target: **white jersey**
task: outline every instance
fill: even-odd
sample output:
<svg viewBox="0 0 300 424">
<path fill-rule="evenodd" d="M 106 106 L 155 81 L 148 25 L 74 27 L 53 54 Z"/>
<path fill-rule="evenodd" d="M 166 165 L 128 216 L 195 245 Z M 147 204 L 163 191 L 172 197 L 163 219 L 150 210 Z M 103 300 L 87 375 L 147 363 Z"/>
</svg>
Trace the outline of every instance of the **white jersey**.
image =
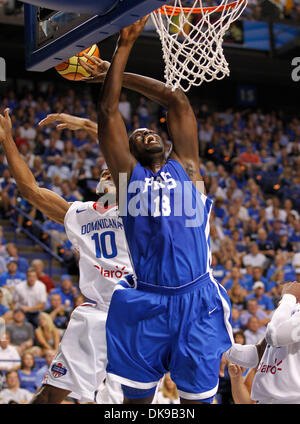
<svg viewBox="0 0 300 424">
<path fill-rule="evenodd" d="M 284 295 L 281 303 L 274 313 L 272 319 L 267 328 L 266 339 L 268 344 L 262 357 L 252 385 L 251 398 L 262 403 L 300 403 L 300 305 L 296 303 L 296 298 L 291 295 Z"/>
<path fill-rule="evenodd" d="M 80 275 L 79 287 L 83 295 L 107 309 L 109 305 L 115 284 L 126 275 L 134 273 L 128 251 L 126 239 L 122 221 L 118 214 L 118 209 L 116 205 L 106 209 L 100 207 L 102 206 L 96 202 L 84 202 L 76 201 L 70 207 L 65 216 L 64 222 L 66 233 L 74 248 L 78 249 L 80 254 L 79 263 Z"/>
</svg>

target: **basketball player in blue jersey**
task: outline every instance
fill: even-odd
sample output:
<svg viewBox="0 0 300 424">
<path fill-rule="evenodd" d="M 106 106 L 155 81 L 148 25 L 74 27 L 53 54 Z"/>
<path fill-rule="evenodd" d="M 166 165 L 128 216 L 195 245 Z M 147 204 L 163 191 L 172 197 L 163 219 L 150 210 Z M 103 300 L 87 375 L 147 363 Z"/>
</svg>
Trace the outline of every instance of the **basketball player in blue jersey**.
<svg viewBox="0 0 300 424">
<path fill-rule="evenodd" d="M 196 118 L 185 94 L 179 89 L 173 91 L 162 83 L 153 79 L 131 74 L 124 74 L 127 61 L 135 41 L 143 29 L 147 17 L 121 31 L 113 57 L 101 90 L 98 107 L 98 131 L 100 147 L 119 192 L 119 199 L 122 204 L 122 219 L 137 278 L 135 286 L 131 287 L 123 283 L 114 291 L 107 320 L 108 372 L 111 378 L 121 383 L 126 403 L 150 403 L 160 378 L 169 371 L 178 388 L 182 403 L 210 403 L 217 392 L 219 369 L 222 354 L 233 344 L 230 303 L 225 289 L 216 282 L 212 276 L 209 234 L 209 221 L 212 203 L 205 195 L 201 185 Z M 144 128 L 137 129 L 128 137 L 124 122 L 118 108 L 120 93 L 122 85 L 139 92 L 167 108 L 167 122 L 174 149 L 166 162 L 164 152 L 164 145 L 160 136 L 151 130 Z"/>
</svg>

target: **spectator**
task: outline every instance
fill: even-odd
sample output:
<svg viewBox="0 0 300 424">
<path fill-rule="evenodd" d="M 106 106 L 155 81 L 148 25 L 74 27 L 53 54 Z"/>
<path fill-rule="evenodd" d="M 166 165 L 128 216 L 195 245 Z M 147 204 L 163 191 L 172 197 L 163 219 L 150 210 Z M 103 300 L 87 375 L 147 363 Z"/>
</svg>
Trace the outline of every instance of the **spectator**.
<svg viewBox="0 0 300 424">
<path fill-rule="evenodd" d="M 240 157 L 241 163 L 250 164 L 260 164 L 261 162 L 261 160 L 258 154 L 254 152 L 253 151 L 253 147 L 251 143 L 247 143 L 246 147 L 246 151 L 240 154 Z"/>
<path fill-rule="evenodd" d="M 275 308 L 277 308 L 279 305 L 280 300 L 282 296 L 282 292 L 284 284 L 284 283 L 283 279 L 282 281 L 278 280 L 277 282 L 276 280 L 276 285 L 272 288 L 271 297 L 273 303 Z M 281 270 L 280 272 L 283 274 Z M 299 281 L 300 283 L 300 278 Z"/>
<path fill-rule="evenodd" d="M 44 264 L 42 260 L 38 259 L 34 259 L 31 263 L 31 265 L 36 272 L 38 280 L 45 284 L 47 292 L 48 294 L 54 287 L 55 289 L 55 284 L 51 278 L 50 277 L 50 276 L 44 273 Z"/>
<path fill-rule="evenodd" d="M 269 296 L 264 293 L 265 289 L 265 285 L 262 281 L 258 281 L 254 284 L 253 288 L 253 292 L 255 292 L 250 294 L 246 297 L 246 302 L 250 299 L 256 299 L 257 303 L 260 307 L 262 309 L 269 314 L 275 309 L 272 300 Z"/>
<path fill-rule="evenodd" d="M 17 371 L 11 370 L 6 373 L 6 378 L 7 388 L 2 390 L 0 393 L 0 404 L 16 403 L 19 404 L 28 404 L 31 400 L 34 394 L 25 389 L 21 389 Z"/>
<path fill-rule="evenodd" d="M 52 349 L 48 349 L 50 350 L 45 351 L 45 356 L 46 364 L 42 366 L 38 371 L 37 369 L 36 376 L 35 385 L 37 390 L 42 386 L 43 380 L 57 352 Z"/>
<path fill-rule="evenodd" d="M 265 255 L 269 260 L 273 259 L 275 254 L 274 245 L 272 241 L 268 240 L 268 235 L 265 229 L 261 227 L 258 231 L 258 237 L 256 241 L 258 245 L 260 252 L 261 253 Z"/>
<path fill-rule="evenodd" d="M 85 302 L 86 300 L 84 296 L 82 294 L 78 294 L 74 299 L 74 303 L 73 310 L 78 306 L 79 306 Z"/>
<path fill-rule="evenodd" d="M 18 271 L 24 273 L 26 273 L 29 266 L 28 261 L 24 258 L 20 256 L 19 255 L 18 250 L 15 244 L 13 243 L 7 243 L 6 247 L 8 255 L 11 257 L 15 258 L 17 261 L 18 267 Z"/>
<path fill-rule="evenodd" d="M 282 233 L 282 222 L 280 221 L 281 220 L 275 219 L 269 232 L 267 237 L 270 242 L 272 242 L 274 246 L 279 240 Z"/>
<path fill-rule="evenodd" d="M 72 142 L 77 152 L 78 152 L 84 149 L 88 149 L 86 148 L 90 145 L 89 138 L 87 131 L 81 129 L 77 131 L 75 136 L 72 140 Z"/>
<path fill-rule="evenodd" d="M 240 312 L 246 309 L 246 297 L 245 290 L 238 284 L 233 284 L 229 295 L 232 307 L 233 307 L 237 308 Z"/>
<path fill-rule="evenodd" d="M 119 105 L 119 109 L 122 116 L 125 122 L 126 126 L 128 126 L 130 122 L 131 118 L 131 104 L 128 102 L 127 97 L 125 92 L 122 92 L 120 98 Z"/>
<path fill-rule="evenodd" d="M 288 234 L 283 233 L 283 234 L 280 235 L 279 239 L 275 245 L 275 249 L 276 253 L 279 249 L 282 252 L 287 252 L 288 254 L 288 258 L 291 259 L 293 258 L 293 246 L 291 242 L 289 242 L 288 238 Z"/>
<path fill-rule="evenodd" d="M 250 317 L 247 324 L 247 328 L 244 332 L 246 341 L 246 344 L 255 344 L 257 343 L 264 338 L 265 333 L 265 329 L 264 328 L 259 326 L 259 321 L 257 317 L 255 316 L 251 316 L 253 317 Z"/>
<path fill-rule="evenodd" d="M 288 263 L 287 258 L 286 252 L 278 252 L 275 257 L 274 262 L 268 269 L 267 271 L 266 278 L 270 280 L 273 280 L 273 274 L 278 270 L 282 270 L 284 273 L 284 280 L 287 281 L 293 281 L 295 278 L 295 271 L 292 265 Z"/>
<path fill-rule="evenodd" d="M 78 294 L 78 290 L 73 284 L 70 275 L 66 274 L 63 274 L 60 282 L 61 286 L 60 287 L 52 290 L 51 292 L 51 296 L 54 294 L 59 294 L 61 297 L 62 302 L 69 310 L 73 308 L 74 304 L 74 297 Z"/>
<path fill-rule="evenodd" d="M 47 178 L 47 175 L 43 165 L 43 162 L 41 158 L 42 157 L 36 156 L 34 159 L 32 168 L 31 169 L 32 172 L 35 178 L 35 179 L 39 185 L 43 185 Z"/>
<path fill-rule="evenodd" d="M 240 331 L 234 332 L 234 341 L 235 343 L 244 345 L 246 342 L 245 335 L 243 330 L 238 330 Z"/>
<path fill-rule="evenodd" d="M 3 299 L 3 292 L 1 288 L 0 289 L 0 317 L 6 321 L 4 322 L 8 322 L 12 317 L 12 311 L 2 303 Z"/>
<path fill-rule="evenodd" d="M 170 374 L 168 373 L 164 375 L 162 386 L 158 393 L 157 392 L 156 400 L 155 404 L 180 404 L 180 400 L 176 385 L 171 379 Z"/>
<path fill-rule="evenodd" d="M 63 180 L 61 184 L 62 196 L 67 202 L 74 202 L 78 200 L 78 198 L 73 194 L 70 180 L 66 179 L 64 180 Z"/>
<path fill-rule="evenodd" d="M 64 225 L 49 219 L 44 222 L 43 226 L 44 230 L 50 234 L 51 234 L 51 248 L 53 252 L 57 253 L 57 250 L 61 243 L 61 242 L 65 242 L 67 240 L 67 236 L 66 234 Z"/>
<path fill-rule="evenodd" d="M 62 335 L 64 330 L 67 328 L 67 325 L 70 318 L 70 314 L 66 309 L 66 304 L 62 304 L 62 300 L 60 294 L 56 293 L 52 293 L 50 297 L 50 308 L 46 309 L 45 312 L 49 314 L 53 321 L 55 326 L 60 330 L 60 334 Z"/>
<path fill-rule="evenodd" d="M 10 257 L 7 261 L 7 271 L 1 274 L 0 277 L 0 287 L 5 287 L 12 291 L 12 293 L 14 289 L 17 285 L 26 280 L 26 275 L 22 272 L 18 271 L 18 261 L 14 257 Z"/>
<path fill-rule="evenodd" d="M 72 142 L 72 140 L 66 140 L 64 144 L 63 151 L 63 159 L 65 164 L 71 169 L 73 163 L 77 158 L 77 152 Z"/>
<path fill-rule="evenodd" d="M 31 323 L 25 321 L 25 315 L 22 309 L 18 308 L 13 311 L 13 320 L 7 324 L 6 329 L 9 335 L 11 342 L 17 349 L 20 355 L 22 355 L 24 351 L 33 347 L 34 337 L 34 329 Z"/>
<path fill-rule="evenodd" d="M 270 320 L 270 318 L 267 313 L 260 308 L 255 298 L 250 298 L 252 299 L 248 299 L 246 304 L 247 306 L 247 310 L 241 313 L 240 317 L 241 321 L 242 328 L 245 329 L 247 326 L 248 321 L 251 316 L 254 316 L 258 318 L 258 321 L 259 327 L 263 327 L 265 331 L 266 330 L 266 326 Z"/>
<path fill-rule="evenodd" d="M 6 332 L 5 335 L 0 338 L 0 370 L 3 371 L 7 371 L 9 370 L 18 368 L 20 365 L 20 361 L 21 359 L 19 354 L 16 348 L 10 342 L 9 332 Z"/>
<path fill-rule="evenodd" d="M 252 270 L 251 286 L 251 290 L 253 290 L 253 287 L 256 282 L 263 282 L 265 290 L 265 292 L 270 292 L 271 288 L 272 288 L 272 284 L 267 278 L 263 276 L 263 268 L 259 266 L 255 266 Z"/>
<path fill-rule="evenodd" d="M 45 285 L 41 282 L 37 280 L 37 276 L 36 272 L 33 268 L 29 268 L 27 272 L 27 280 L 21 283 L 15 288 L 13 296 L 13 303 L 15 307 L 21 308 L 25 313 L 26 319 L 36 328 L 38 324 L 38 318 L 39 312 L 44 310 L 47 299 L 47 294 Z"/>
<path fill-rule="evenodd" d="M 238 267 L 233 267 L 231 272 L 225 276 L 222 282 L 222 286 L 223 284 L 225 288 L 228 292 L 231 289 L 234 284 L 238 284 L 244 289 L 247 291 L 251 291 L 248 285 L 246 280 L 245 280 L 241 271 Z"/>
<path fill-rule="evenodd" d="M 232 307 L 232 328 L 234 333 L 241 330 L 241 329 L 240 310 L 237 307 L 233 306 Z"/>
<path fill-rule="evenodd" d="M 58 156 L 62 156 L 62 152 L 56 146 L 57 141 L 55 138 L 51 138 L 49 144 L 49 145 L 45 150 L 43 155 L 43 159 L 46 163 L 49 166 L 55 162 L 55 158 Z"/>
<path fill-rule="evenodd" d="M 51 179 L 56 175 L 60 175 L 62 179 L 67 179 L 71 178 L 71 172 L 70 168 L 63 163 L 63 157 L 58 154 L 54 156 L 54 160 L 52 165 L 49 166 L 47 173 L 47 178 Z"/>
<path fill-rule="evenodd" d="M 8 289 L 4 287 L 0 287 L 0 290 L 3 296 L 2 299 L 2 305 L 10 309 L 11 309 L 12 303 L 12 293 Z"/>
<path fill-rule="evenodd" d="M 21 358 L 21 364 L 20 369 L 17 370 L 20 384 L 20 388 L 25 389 L 32 393 L 35 393 L 36 389 L 36 371 L 34 370 L 35 364 L 35 362 L 34 357 L 32 353 L 23 353 L 22 357 Z"/>
<path fill-rule="evenodd" d="M 259 252 L 259 248 L 257 243 L 253 241 L 250 245 L 250 253 L 249 253 L 243 257 L 243 262 L 244 266 L 251 265 L 254 267 L 256 266 L 263 267 L 263 269 L 266 262 L 266 256 Z"/>
<path fill-rule="evenodd" d="M 277 209 L 279 212 L 278 218 L 277 216 L 276 219 L 277 220 L 280 222 L 285 222 L 287 217 L 287 215 L 286 211 L 280 208 L 280 202 L 278 197 L 276 196 L 275 195 L 272 199 L 272 204 L 266 208 L 266 219 L 269 221 L 273 221 L 275 218 L 275 217 L 274 214 Z"/>
<path fill-rule="evenodd" d="M 58 347 L 60 340 L 60 335 L 58 329 L 56 328 L 50 315 L 42 311 L 39 315 L 39 326 L 35 329 L 35 334 L 38 345 L 42 348 L 43 353 L 45 354 L 46 350 L 52 349 L 56 351 Z"/>
<path fill-rule="evenodd" d="M 91 177 L 87 177 L 84 173 L 83 176 L 78 178 L 77 184 L 81 192 L 83 197 L 83 201 L 97 201 L 99 197 L 99 196 L 96 192 L 96 188 L 99 182 L 100 175 L 100 171 L 98 167 L 96 166 L 92 166 L 91 169 Z"/>
<path fill-rule="evenodd" d="M 3 170 L 2 176 L 0 179 L 1 200 L 0 204 L 4 212 L 5 217 L 9 217 L 10 213 L 10 209 L 16 205 L 16 198 L 17 188 L 15 183 L 11 176 L 9 169 L 8 170 L 7 168 Z"/>
</svg>

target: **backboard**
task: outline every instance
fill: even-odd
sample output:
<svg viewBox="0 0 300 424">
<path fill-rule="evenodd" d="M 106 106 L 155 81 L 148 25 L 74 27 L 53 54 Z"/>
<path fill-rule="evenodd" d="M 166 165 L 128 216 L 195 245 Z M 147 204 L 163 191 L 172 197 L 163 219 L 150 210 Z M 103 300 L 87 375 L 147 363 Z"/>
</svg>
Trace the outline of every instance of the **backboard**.
<svg viewBox="0 0 300 424">
<path fill-rule="evenodd" d="M 31 4 L 24 4 L 25 21 L 26 65 L 27 70 L 43 72 L 53 67 L 90 46 L 120 31 L 123 27 L 127 26 L 166 3 L 166 0 L 84 0 L 50 0 L 46 2 L 37 0 L 29 0 Z M 59 7 L 59 10 L 50 9 L 50 7 Z M 43 3 L 43 8 L 37 5 Z"/>
</svg>

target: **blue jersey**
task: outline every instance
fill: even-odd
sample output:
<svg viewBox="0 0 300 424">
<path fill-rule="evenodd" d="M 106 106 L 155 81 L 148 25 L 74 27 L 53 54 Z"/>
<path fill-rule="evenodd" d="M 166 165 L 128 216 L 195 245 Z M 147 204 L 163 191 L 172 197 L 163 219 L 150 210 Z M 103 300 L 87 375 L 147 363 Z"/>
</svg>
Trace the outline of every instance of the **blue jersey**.
<svg viewBox="0 0 300 424">
<path fill-rule="evenodd" d="M 138 280 L 155 285 L 174 287 L 178 287 L 190 282 L 202 275 L 211 271 L 211 256 L 209 235 L 210 231 L 209 220 L 212 203 L 204 194 L 198 191 L 183 168 L 177 160 L 169 159 L 157 174 L 145 168 L 138 162 L 134 169 L 127 190 L 126 210 L 121 210 L 127 240 L 136 274 Z"/>
</svg>

